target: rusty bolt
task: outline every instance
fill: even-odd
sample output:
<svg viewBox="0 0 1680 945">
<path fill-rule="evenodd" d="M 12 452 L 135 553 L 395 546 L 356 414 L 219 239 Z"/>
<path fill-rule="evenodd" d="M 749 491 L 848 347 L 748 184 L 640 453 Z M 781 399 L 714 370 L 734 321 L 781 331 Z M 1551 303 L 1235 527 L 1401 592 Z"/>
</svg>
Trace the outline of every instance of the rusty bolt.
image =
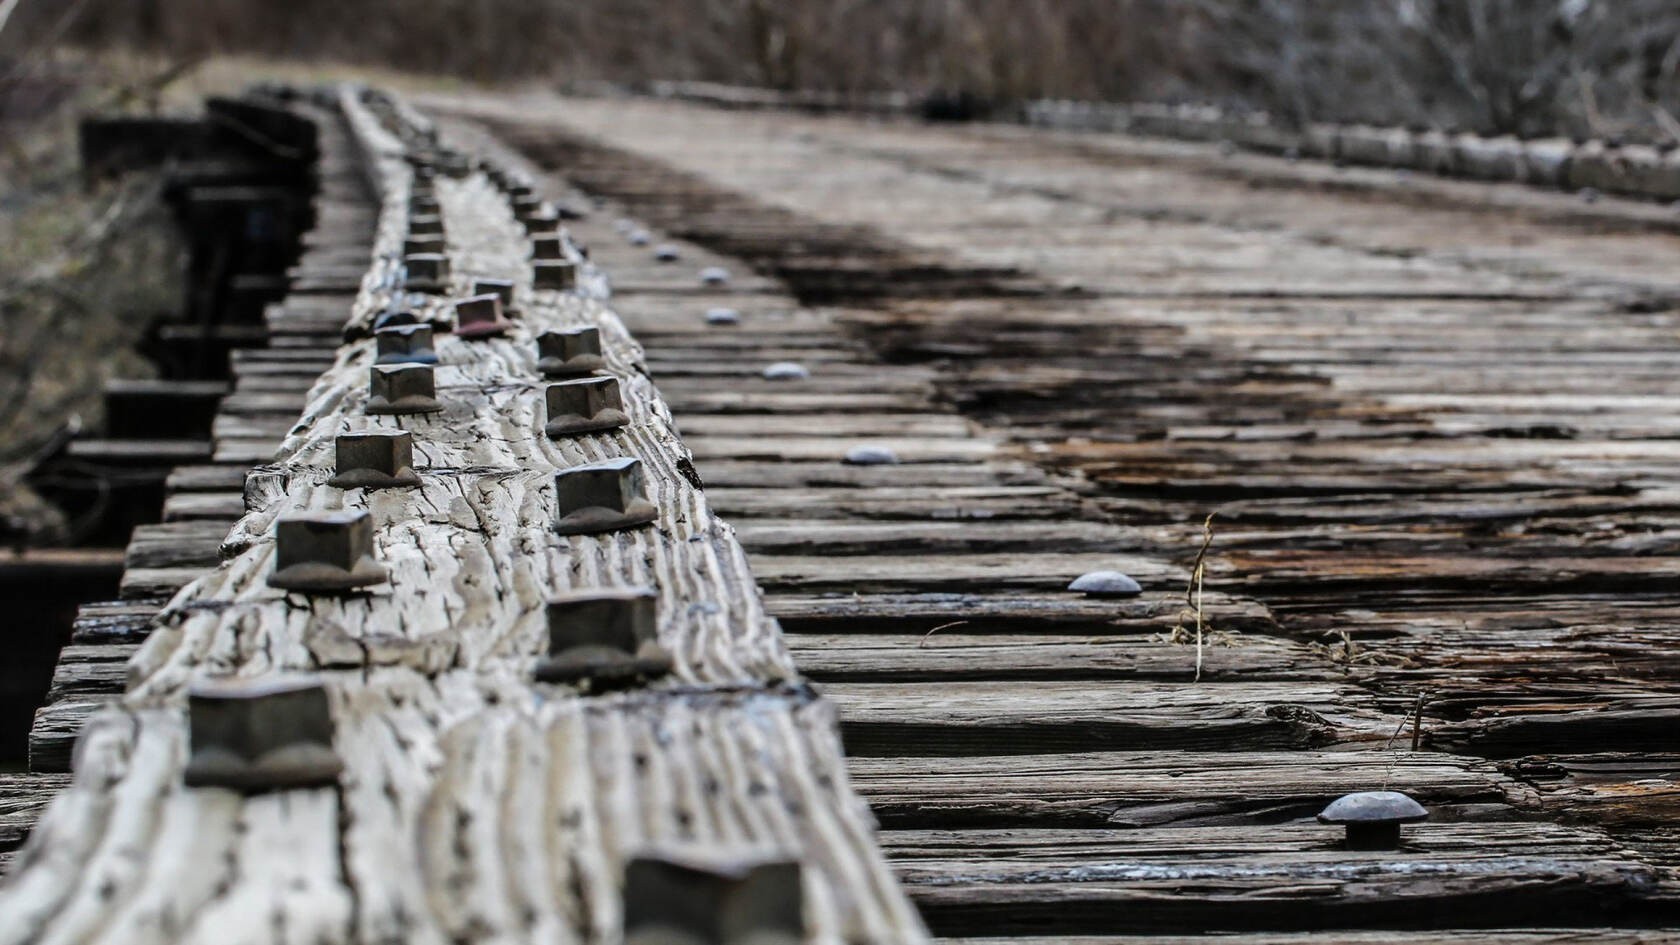
<svg viewBox="0 0 1680 945">
<path fill-rule="evenodd" d="M 199 682 L 188 693 L 188 711 L 190 754 L 183 774 L 186 785 L 226 787 L 248 792 L 332 785 L 344 767 L 333 748 L 334 725 L 327 693 L 320 681 L 305 677 L 264 680 L 233 679 Z"/>
<path fill-rule="evenodd" d="M 676 942 L 714 943 L 721 945 L 797 945 L 804 940 L 801 868 L 797 861 L 759 858 L 735 858 L 647 852 L 632 858 L 626 867 L 624 889 L 625 945 L 651 945 Z"/>
<path fill-rule="evenodd" d="M 370 398 L 364 410 L 369 414 L 417 414 L 439 411 L 443 407 L 436 397 L 433 369 L 430 365 L 418 364 L 376 365 L 370 371 Z"/>
<path fill-rule="evenodd" d="M 563 236 L 557 232 L 531 233 L 532 259 L 540 261 L 545 260 L 559 260 L 565 258 L 565 241 Z"/>
<path fill-rule="evenodd" d="M 493 292 L 462 299 L 454 303 L 457 322 L 455 332 L 457 336 L 467 339 L 482 338 L 503 335 L 511 324 L 503 317 L 501 297 Z"/>
<path fill-rule="evenodd" d="M 407 431 L 371 431 L 359 433 L 340 434 L 335 438 L 336 473 L 327 484 L 344 489 L 405 487 L 419 485 L 420 480 L 413 467 L 412 434 Z"/>
<path fill-rule="evenodd" d="M 437 214 L 420 214 L 411 216 L 409 220 L 408 232 L 410 236 L 433 235 L 443 234 L 445 230 L 442 217 Z"/>
<path fill-rule="evenodd" d="M 763 369 L 762 376 L 769 380 L 802 380 L 809 377 L 809 371 L 802 365 L 795 362 L 774 362 Z"/>
<path fill-rule="evenodd" d="M 599 330 L 592 325 L 544 332 L 537 337 L 538 369 L 546 377 L 569 377 L 586 375 L 604 366 Z"/>
<path fill-rule="evenodd" d="M 545 391 L 548 421 L 545 427 L 545 434 L 555 439 L 582 433 L 608 430 L 623 426 L 627 421 L 617 379 L 612 377 L 590 377 L 548 385 Z"/>
<path fill-rule="evenodd" d="M 1391 850 L 1398 848 L 1402 824 L 1425 820 L 1429 812 L 1405 793 L 1391 791 L 1350 793 L 1338 798 L 1316 816 L 1320 823 L 1345 825 L 1345 847 L 1350 850 Z"/>
<path fill-rule="evenodd" d="M 550 600 L 547 605 L 548 655 L 535 666 L 536 679 L 547 682 L 570 682 L 585 679 L 597 682 L 616 682 L 664 675 L 671 669 L 671 656 L 657 644 L 657 594 L 649 587 L 575 591 Z"/>
<path fill-rule="evenodd" d="M 560 534 L 584 534 L 623 529 L 648 524 L 656 518 L 656 508 L 645 498 L 645 479 L 641 462 L 632 456 L 563 470 L 556 474 L 555 481 L 559 517 L 555 527 Z"/>
<path fill-rule="evenodd" d="M 1082 575 L 1068 585 L 1067 590 L 1083 593 L 1091 597 L 1134 597 L 1142 594 L 1142 588 L 1134 579 L 1125 574 L 1115 571 L 1094 571 Z"/>
<path fill-rule="evenodd" d="M 416 323 L 396 324 L 383 327 L 376 320 L 374 337 L 376 341 L 376 364 L 435 364 L 437 359 L 434 349 L 433 329 L 430 325 Z M 396 313 L 407 314 L 413 319 L 412 313 Z"/>
<path fill-rule="evenodd" d="M 515 283 L 511 280 L 493 279 L 477 279 L 472 282 L 471 295 L 476 296 L 488 294 L 496 294 L 500 299 L 504 313 L 508 312 L 513 308 Z"/>
<path fill-rule="evenodd" d="M 533 288 L 539 290 L 567 290 L 577 287 L 577 264 L 570 260 L 534 260 L 532 264 L 533 270 Z"/>
<path fill-rule="evenodd" d="M 275 568 L 268 578 L 268 585 L 281 589 L 317 593 L 340 593 L 388 581 L 386 570 L 373 558 L 373 536 L 372 519 L 366 510 L 341 510 L 337 511 L 303 513 L 279 518 L 275 527 Z"/>
</svg>

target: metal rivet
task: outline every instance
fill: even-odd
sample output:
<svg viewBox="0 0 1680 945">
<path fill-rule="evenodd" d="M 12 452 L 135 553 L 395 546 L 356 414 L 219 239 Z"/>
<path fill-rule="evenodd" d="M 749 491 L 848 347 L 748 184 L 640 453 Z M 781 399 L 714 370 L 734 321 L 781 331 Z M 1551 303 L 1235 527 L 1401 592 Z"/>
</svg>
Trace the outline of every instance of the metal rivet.
<svg viewBox="0 0 1680 945">
<path fill-rule="evenodd" d="M 242 680 L 222 681 L 212 680 L 197 684 L 189 691 L 188 704 L 190 755 L 183 775 L 187 786 L 220 786 L 251 792 L 334 784 L 344 765 L 333 750 L 333 723 L 328 695 L 320 682 L 306 677 L 260 681 Z"/>
<path fill-rule="evenodd" d="M 386 571 L 373 557 L 372 519 L 366 510 L 343 510 L 292 515 L 280 518 L 275 525 L 275 568 L 268 578 L 268 585 L 281 589 L 320 593 L 340 593 L 387 581 Z"/>
<path fill-rule="evenodd" d="M 655 508 L 645 497 L 645 476 L 639 459 L 627 457 L 563 470 L 556 474 L 555 482 L 559 512 L 556 528 L 560 534 L 585 534 L 634 527 L 652 522 L 657 514 Z"/>
<path fill-rule="evenodd" d="M 538 370 L 547 377 L 567 377 L 585 375 L 604 366 L 599 331 L 594 325 L 544 332 L 537 337 Z"/>
<path fill-rule="evenodd" d="M 636 230 L 638 228 L 632 219 L 621 217 L 615 220 L 613 226 L 616 231 L 622 234 L 627 234 Z"/>
<path fill-rule="evenodd" d="M 701 283 L 710 286 L 718 286 L 727 283 L 730 278 L 730 272 L 727 268 L 713 266 L 702 269 L 699 276 Z"/>
<path fill-rule="evenodd" d="M 797 861 L 785 860 L 707 857 L 646 853 L 632 858 L 626 867 L 624 889 L 625 942 L 629 945 L 682 942 L 711 943 L 718 945 L 796 945 L 804 940 L 801 868 Z"/>
<path fill-rule="evenodd" d="M 852 465 L 893 465 L 898 463 L 899 459 L 893 450 L 879 446 L 864 445 L 850 449 L 844 454 L 843 462 Z"/>
<path fill-rule="evenodd" d="M 708 324 L 721 325 L 734 325 L 739 323 L 740 318 L 739 313 L 736 309 L 725 307 L 714 307 L 707 310 L 705 314 L 705 319 Z"/>
<path fill-rule="evenodd" d="M 651 588 L 636 587 L 579 591 L 561 595 L 547 603 L 548 655 L 535 666 L 535 678 L 547 682 L 566 682 L 588 679 L 594 682 L 620 682 L 639 677 L 658 677 L 670 671 L 671 657 L 659 646 L 657 631 L 657 595 Z"/>
<path fill-rule="evenodd" d="M 470 339 L 503 335 L 512 324 L 503 317 L 501 297 L 494 293 L 470 296 L 455 302 L 456 323 L 455 332 L 459 337 Z"/>
<path fill-rule="evenodd" d="M 436 398 L 434 374 L 432 366 L 421 364 L 375 365 L 370 372 L 370 399 L 364 410 L 369 414 L 415 414 L 439 411 L 443 407 Z"/>
<path fill-rule="evenodd" d="M 1142 594 L 1142 588 L 1136 581 L 1127 575 L 1116 571 L 1094 571 L 1082 575 L 1069 584 L 1067 590 L 1081 592 L 1093 597 L 1130 597 Z"/>
<path fill-rule="evenodd" d="M 557 260 L 565 258 L 564 236 L 556 232 L 535 233 L 530 236 L 533 260 Z"/>
<path fill-rule="evenodd" d="M 421 482 L 413 467 L 412 435 L 406 431 L 371 431 L 338 435 L 335 440 L 336 474 L 327 481 L 329 485 L 340 488 L 382 488 L 416 486 Z"/>
<path fill-rule="evenodd" d="M 411 216 L 409 220 L 408 232 L 411 236 L 444 234 L 444 228 L 443 218 L 437 214 L 420 214 Z"/>
<path fill-rule="evenodd" d="M 416 236 L 412 235 L 404 239 L 403 250 L 405 256 L 421 254 L 442 254 L 446 248 L 446 239 L 440 235 L 426 235 Z"/>
<path fill-rule="evenodd" d="M 376 321 L 376 364 L 435 364 L 437 359 L 434 349 L 433 331 L 431 325 L 414 323 L 378 327 Z"/>
<path fill-rule="evenodd" d="M 1341 796 L 1316 816 L 1320 823 L 1346 825 L 1345 845 L 1349 850 L 1392 850 L 1399 846 L 1401 825 L 1426 819 L 1429 812 L 1405 793 L 1391 791 L 1357 792 Z"/>
<path fill-rule="evenodd" d="M 575 288 L 577 281 L 577 264 L 570 260 L 537 260 L 532 262 L 533 276 L 533 288 L 539 290 L 566 290 Z"/>
<path fill-rule="evenodd" d="M 774 362 L 763 369 L 762 376 L 769 380 L 803 380 L 809 377 L 809 371 L 801 364 L 794 362 Z"/>
<path fill-rule="evenodd" d="M 443 291 L 447 284 L 450 274 L 450 260 L 447 255 L 440 253 L 418 253 L 405 256 L 404 261 L 407 271 L 407 287 L 413 290 L 434 293 Z"/>
<path fill-rule="evenodd" d="M 627 236 L 627 240 L 630 245 L 638 247 L 647 245 L 651 240 L 650 234 L 643 230 L 632 230 Z"/>
<path fill-rule="evenodd" d="M 662 244 L 655 249 L 653 256 L 655 260 L 661 262 L 673 262 L 678 260 L 681 256 L 680 252 L 677 247 L 671 244 Z"/>
<path fill-rule="evenodd" d="M 544 433 L 552 439 L 583 433 L 614 429 L 627 423 L 617 379 L 612 377 L 590 377 L 548 385 L 545 390 L 548 421 Z"/>
</svg>

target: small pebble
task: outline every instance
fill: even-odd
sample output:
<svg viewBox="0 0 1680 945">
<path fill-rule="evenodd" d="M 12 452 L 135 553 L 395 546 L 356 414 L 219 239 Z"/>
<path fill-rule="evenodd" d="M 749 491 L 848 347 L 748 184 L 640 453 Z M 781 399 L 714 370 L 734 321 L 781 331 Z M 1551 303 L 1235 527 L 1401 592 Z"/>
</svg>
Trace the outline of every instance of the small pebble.
<svg viewBox="0 0 1680 945">
<path fill-rule="evenodd" d="M 810 377 L 809 372 L 803 365 L 793 362 L 776 362 L 765 367 L 762 373 L 765 379 L 774 380 L 802 380 Z"/>
<path fill-rule="evenodd" d="M 661 262 L 672 262 L 677 261 L 680 257 L 680 253 L 676 247 L 670 244 L 662 244 L 654 250 L 654 259 Z"/>
<path fill-rule="evenodd" d="M 876 446 L 859 446 L 848 450 L 843 459 L 846 464 L 857 465 L 893 465 L 898 463 L 899 459 L 893 451 L 884 447 Z"/>
<path fill-rule="evenodd" d="M 1142 594 L 1142 588 L 1135 580 L 1122 573 L 1114 571 L 1094 571 L 1081 576 L 1068 585 L 1068 590 L 1082 592 L 1091 597 L 1131 597 Z"/>
<path fill-rule="evenodd" d="M 736 309 L 725 307 L 714 307 L 707 310 L 705 314 L 705 319 L 708 324 L 719 325 L 731 325 L 738 324 L 740 319 L 739 313 Z"/>
<path fill-rule="evenodd" d="M 730 277 L 729 269 L 714 266 L 702 269 L 699 275 L 700 281 L 706 285 L 715 286 L 727 283 Z"/>
</svg>

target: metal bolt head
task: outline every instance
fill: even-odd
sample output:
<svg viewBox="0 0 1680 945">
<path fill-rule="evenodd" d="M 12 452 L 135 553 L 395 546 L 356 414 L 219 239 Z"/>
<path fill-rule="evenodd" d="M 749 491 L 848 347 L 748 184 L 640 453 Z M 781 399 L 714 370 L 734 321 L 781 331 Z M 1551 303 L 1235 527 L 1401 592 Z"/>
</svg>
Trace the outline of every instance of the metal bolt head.
<svg viewBox="0 0 1680 945">
<path fill-rule="evenodd" d="M 408 231 L 410 236 L 444 234 L 444 225 L 442 217 L 437 214 L 418 214 L 410 217 Z"/>
<path fill-rule="evenodd" d="M 563 236 L 557 232 L 531 233 L 532 260 L 557 260 L 565 258 L 565 241 Z"/>
<path fill-rule="evenodd" d="M 411 216 L 435 216 L 439 214 L 440 207 L 435 194 L 428 192 L 416 192 L 411 194 L 409 201 L 409 208 Z"/>
<path fill-rule="evenodd" d="M 541 211 L 542 207 L 542 199 L 529 192 L 525 193 L 512 195 L 510 201 L 514 214 L 520 220 L 528 219 Z"/>
<path fill-rule="evenodd" d="M 730 278 L 730 271 L 724 267 L 712 266 L 701 269 L 699 276 L 701 283 L 708 286 L 720 286 L 726 284 Z"/>
<path fill-rule="evenodd" d="M 759 858 L 733 858 L 646 852 L 632 858 L 626 867 L 624 890 L 625 942 L 629 945 L 651 945 L 662 942 L 686 941 L 733 945 L 750 942 L 754 945 L 796 945 L 804 940 L 801 868 L 797 861 Z"/>
<path fill-rule="evenodd" d="M 763 369 L 762 376 L 769 380 L 803 380 L 809 377 L 809 371 L 801 364 L 794 362 L 774 362 Z"/>
<path fill-rule="evenodd" d="M 334 727 L 327 693 L 320 682 L 307 678 L 210 681 L 193 686 L 188 699 L 190 757 L 183 773 L 187 786 L 221 786 L 251 792 L 335 784 L 343 766 L 333 749 Z"/>
<path fill-rule="evenodd" d="M 664 675 L 671 667 L 670 655 L 657 644 L 657 594 L 648 586 L 571 592 L 550 600 L 547 606 L 548 654 L 535 668 L 536 679 L 547 682 L 568 682 L 588 680 L 593 684 L 610 684 Z"/>
<path fill-rule="evenodd" d="M 869 445 L 850 448 L 843 456 L 843 462 L 850 465 L 890 465 L 897 464 L 899 460 L 895 452 L 885 447 Z"/>
<path fill-rule="evenodd" d="M 375 364 L 436 364 L 437 358 L 434 349 L 433 329 L 430 325 L 417 323 L 399 324 L 381 327 L 377 321 L 374 334 L 376 347 Z"/>
<path fill-rule="evenodd" d="M 739 323 L 740 317 L 739 313 L 735 308 L 721 307 L 714 307 L 707 310 L 705 314 L 705 320 L 708 324 L 717 325 L 734 325 Z"/>
<path fill-rule="evenodd" d="M 450 261 L 448 256 L 442 253 L 416 253 L 404 256 L 409 288 L 424 292 L 441 292 L 446 286 L 450 276 Z"/>
<path fill-rule="evenodd" d="M 516 177 L 510 174 L 505 188 L 510 198 L 530 197 L 534 191 L 532 183 L 528 180 L 520 177 Z"/>
<path fill-rule="evenodd" d="M 654 260 L 661 262 L 675 262 L 681 258 L 680 252 L 676 246 L 671 244 L 662 244 L 654 250 Z"/>
<path fill-rule="evenodd" d="M 375 317 L 372 327 L 375 332 L 388 327 L 415 325 L 420 323 L 420 318 L 412 311 L 403 309 L 384 312 Z"/>
<path fill-rule="evenodd" d="M 639 459 L 628 457 L 561 470 L 555 475 L 555 483 L 559 515 L 555 529 L 561 534 L 586 534 L 623 529 L 648 524 L 656 518 L 657 510 L 645 497 L 645 474 Z"/>
<path fill-rule="evenodd" d="M 383 488 L 416 486 L 421 482 L 413 467 L 412 434 L 407 431 L 372 431 L 337 435 L 335 441 L 336 473 L 327 483 L 338 488 Z"/>
<path fill-rule="evenodd" d="M 394 364 L 390 365 L 375 365 L 370 372 L 370 398 L 364 410 L 369 414 L 388 414 L 397 415 L 427 413 L 441 410 L 442 406 L 435 396 L 435 382 L 432 366 L 423 364 Z"/>
<path fill-rule="evenodd" d="M 1404 793 L 1392 791 L 1350 793 L 1335 800 L 1316 816 L 1320 823 L 1346 825 L 1346 848 L 1350 850 L 1390 850 L 1398 848 L 1402 824 L 1420 821 L 1428 817 L 1428 810 Z"/>
<path fill-rule="evenodd" d="M 611 377 L 587 377 L 548 385 L 545 390 L 547 417 L 545 432 L 550 438 L 560 438 L 584 433 L 616 429 L 627 422 L 617 378 Z"/>
<path fill-rule="evenodd" d="M 472 282 L 471 295 L 478 296 L 489 294 L 495 294 L 500 298 L 503 311 L 507 312 L 513 307 L 515 284 L 512 280 L 492 279 L 476 279 Z"/>
<path fill-rule="evenodd" d="M 1142 589 L 1138 582 L 1123 573 L 1115 571 L 1095 571 L 1081 575 L 1068 585 L 1067 590 L 1083 593 L 1091 597 L 1134 597 L 1142 594 Z"/>
<path fill-rule="evenodd" d="M 470 339 L 497 336 L 505 333 L 510 324 L 503 316 L 501 297 L 493 292 L 460 300 L 454 304 L 457 322 L 455 332 L 460 337 Z"/>
<path fill-rule="evenodd" d="M 372 518 L 364 509 L 305 513 L 281 517 L 275 524 L 275 567 L 268 579 L 268 585 L 281 589 L 318 593 L 341 593 L 387 581 L 386 571 L 374 558 Z"/>
<path fill-rule="evenodd" d="M 575 288 L 577 284 L 577 266 L 574 261 L 562 259 L 556 260 L 534 260 L 532 264 L 533 272 L 533 288 L 539 290 L 553 290 L 562 291 Z"/>
<path fill-rule="evenodd" d="M 604 364 L 599 329 L 593 326 L 585 326 L 544 332 L 537 337 L 538 370 L 547 377 L 567 377 L 585 375 L 603 368 Z"/>
<path fill-rule="evenodd" d="M 420 254 L 442 254 L 446 248 L 446 240 L 441 234 L 430 234 L 426 235 L 410 235 L 404 239 L 403 250 L 405 256 Z"/>
<path fill-rule="evenodd" d="M 627 234 L 626 238 L 630 245 L 638 247 L 647 245 L 651 240 L 650 236 L 645 230 L 633 229 Z"/>
</svg>

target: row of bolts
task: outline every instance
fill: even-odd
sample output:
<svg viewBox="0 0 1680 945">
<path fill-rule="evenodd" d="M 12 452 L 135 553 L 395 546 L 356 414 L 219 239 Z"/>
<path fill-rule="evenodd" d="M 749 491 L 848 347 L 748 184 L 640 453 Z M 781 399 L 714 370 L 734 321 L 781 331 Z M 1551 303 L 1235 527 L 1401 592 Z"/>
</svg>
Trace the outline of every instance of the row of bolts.
<svg viewBox="0 0 1680 945">
<path fill-rule="evenodd" d="M 623 922 L 627 943 L 736 942 L 788 945 L 804 940 L 801 863 L 785 855 L 720 855 L 697 850 L 653 849 L 628 857 L 623 878 Z M 230 788 L 248 793 L 336 785 L 344 765 L 332 746 L 334 727 L 326 688 L 315 678 L 291 677 L 256 681 L 224 679 L 199 683 L 189 693 L 190 756 L 183 775 L 187 786 Z M 547 602 L 548 652 L 533 672 L 541 682 L 574 684 L 584 691 L 612 689 L 660 677 L 671 671 L 671 657 L 657 642 L 657 593 L 648 586 L 571 591 Z M 283 515 L 275 524 L 275 564 L 266 582 L 289 593 L 344 594 L 388 581 L 388 573 L 374 558 L 373 523 L 365 509 Z M 595 374 L 605 366 L 598 328 L 589 326 L 542 332 L 536 339 L 538 371 L 556 382 L 545 386 L 546 434 L 555 439 L 616 429 L 628 423 L 617 378 Z M 374 320 L 375 355 L 365 413 L 372 415 L 425 415 L 445 409 L 435 393 L 433 328 L 408 311 L 388 311 Z M 592 534 L 646 526 L 656 519 L 639 459 L 627 457 L 560 470 L 554 478 L 560 513 L 555 526 L 560 535 Z M 371 489 L 419 486 L 410 431 L 367 431 L 336 436 L 334 487 Z M 439 207 L 431 182 L 439 162 L 411 155 L 415 175 L 400 290 L 447 292 L 450 276 Z M 530 237 L 535 290 L 574 289 L 579 265 L 566 254 L 568 239 L 543 212 L 529 185 L 492 164 L 480 166 L 504 194 Z M 512 325 L 513 282 L 476 279 L 469 296 L 453 303 L 456 336 L 468 341 L 502 336 Z"/>
<path fill-rule="evenodd" d="M 189 698 L 192 753 L 185 782 L 257 791 L 335 784 L 343 765 L 331 748 L 333 723 L 322 684 L 307 679 L 260 682 L 210 682 L 195 687 Z M 667 674 L 671 658 L 657 643 L 657 594 L 648 587 L 570 592 L 548 602 L 549 653 L 534 669 L 537 680 L 607 689 Z M 716 922 L 725 912 L 765 920 L 752 928 L 800 940 L 799 863 L 786 858 L 709 860 L 686 856 L 633 856 L 626 869 L 626 930 L 667 921 L 657 904 L 696 896 L 722 910 L 704 909 L 682 921 Z M 343 593 L 387 581 L 386 570 L 374 560 L 372 520 L 364 510 L 288 515 L 276 521 L 276 559 L 269 585 L 303 593 Z M 546 386 L 547 435 L 556 438 L 615 429 L 627 422 L 616 377 L 594 375 L 603 365 L 599 331 L 593 326 L 543 332 L 536 338 L 539 371 L 547 378 L 567 378 Z M 555 474 L 560 534 L 589 534 L 643 526 L 654 520 L 639 459 L 623 458 L 565 469 Z M 366 413 L 393 415 L 440 412 L 433 374 L 433 328 L 406 311 L 391 311 L 374 320 L 376 349 Z M 347 433 L 336 437 L 336 474 L 327 482 L 342 489 L 418 486 L 409 431 Z M 406 289 L 444 292 L 450 279 L 441 214 L 430 182 L 436 163 L 411 157 L 416 172 L 405 251 Z M 554 223 L 528 185 L 496 166 L 480 164 L 530 234 L 534 289 L 575 289 L 578 263 L 566 257 L 567 236 L 537 227 Z M 1348 849 L 1392 849 L 1398 845 L 1400 825 L 1427 817 L 1426 809 L 1401 792 L 1377 791 L 1345 795 L 1318 815 L 1320 822 L 1344 824 Z M 477 279 L 469 296 L 454 303 L 457 336 L 469 340 L 501 336 L 511 325 L 512 282 Z M 1102 571 L 1083 575 L 1068 587 L 1095 597 L 1133 597 L 1142 587 L 1122 573 Z M 766 378 L 804 377 L 803 368 L 772 364 Z M 865 465 L 896 462 L 896 456 L 848 455 L 846 461 Z M 734 311 L 713 309 L 707 321 L 732 325 Z M 702 282 L 718 285 L 728 277 L 715 268 L 702 272 Z M 646 234 L 620 223 L 632 243 L 645 243 Z M 746 911 L 722 909 L 725 902 L 753 903 Z M 655 258 L 675 259 L 675 251 L 662 247 Z"/>
</svg>

